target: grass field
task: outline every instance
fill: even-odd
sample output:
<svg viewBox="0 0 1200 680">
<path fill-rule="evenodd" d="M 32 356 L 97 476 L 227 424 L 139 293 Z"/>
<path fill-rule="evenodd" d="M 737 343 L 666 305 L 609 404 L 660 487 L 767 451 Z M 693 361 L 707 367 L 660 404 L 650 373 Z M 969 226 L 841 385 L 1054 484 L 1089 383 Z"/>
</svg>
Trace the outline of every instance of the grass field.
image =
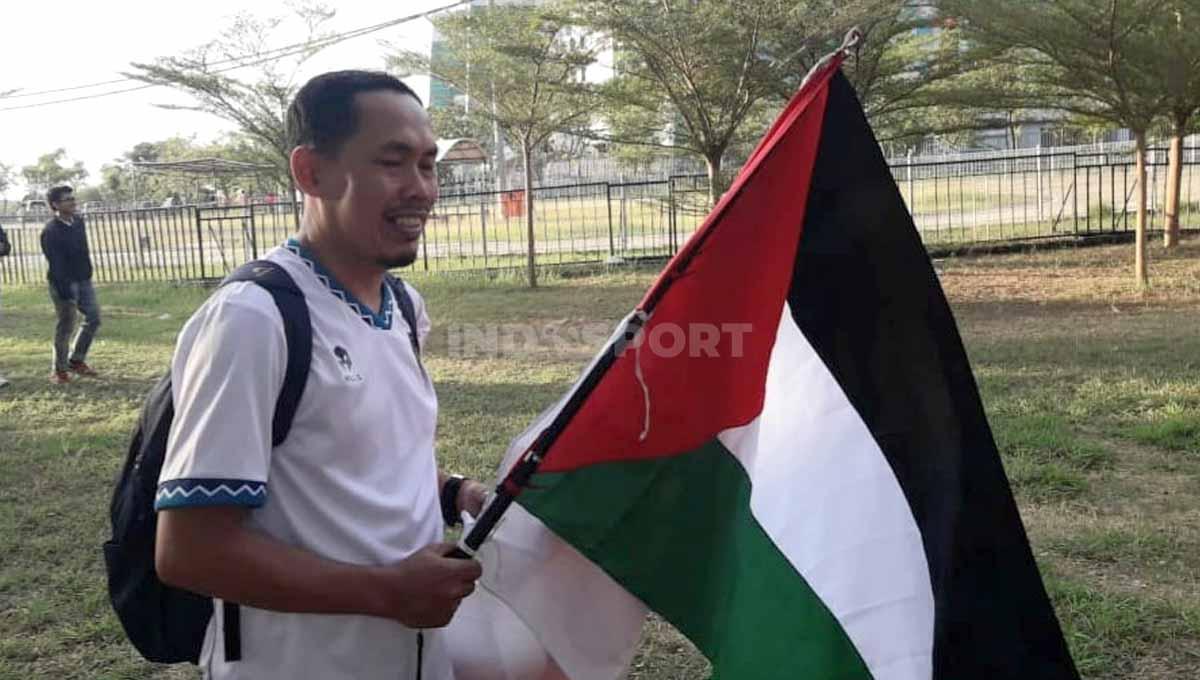
<svg viewBox="0 0 1200 680">
<path fill-rule="evenodd" d="M 1035 551 L 1080 669 L 1089 680 L 1195 679 L 1200 663 L 1200 240 L 1192 238 L 1172 255 L 1151 247 L 1152 289 L 1143 293 L 1132 289 L 1129 245 L 943 260 L 937 264 L 964 337 Z M 0 369 L 13 383 L 0 393 L 0 678 L 196 678 L 193 669 L 157 667 L 139 661 L 108 609 L 99 546 L 107 534 L 107 497 L 142 396 L 167 363 L 178 327 L 208 292 L 196 287 L 145 284 L 101 286 L 104 323 L 90 360 L 103 376 L 56 388 L 47 383 L 53 312 L 41 286 L 5 289 L 0 327 Z M 596 348 L 592 326 L 612 324 L 636 302 L 654 275 L 642 269 L 593 274 L 548 273 L 536 292 L 509 278 L 411 276 L 428 300 L 436 324 L 427 346 L 427 366 L 436 380 L 441 401 L 439 454 L 448 468 L 479 476 L 489 476 L 505 443 L 566 388 Z M 673 629 L 652 617 L 631 677 L 641 680 L 705 678 L 707 665 Z M 517 341 L 469 352 L 460 341 L 464 327 L 526 325 L 556 332 L 552 348 Z"/>
</svg>

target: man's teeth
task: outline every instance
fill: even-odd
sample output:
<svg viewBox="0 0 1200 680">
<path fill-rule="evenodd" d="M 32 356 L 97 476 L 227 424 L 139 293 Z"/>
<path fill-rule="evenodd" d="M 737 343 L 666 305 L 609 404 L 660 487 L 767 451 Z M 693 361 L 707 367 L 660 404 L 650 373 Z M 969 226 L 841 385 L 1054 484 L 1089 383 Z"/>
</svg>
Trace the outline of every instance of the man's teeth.
<svg viewBox="0 0 1200 680">
<path fill-rule="evenodd" d="M 389 220 L 398 226 L 405 227 L 417 227 L 421 226 L 423 221 L 421 217 L 415 216 L 395 216 Z"/>
</svg>

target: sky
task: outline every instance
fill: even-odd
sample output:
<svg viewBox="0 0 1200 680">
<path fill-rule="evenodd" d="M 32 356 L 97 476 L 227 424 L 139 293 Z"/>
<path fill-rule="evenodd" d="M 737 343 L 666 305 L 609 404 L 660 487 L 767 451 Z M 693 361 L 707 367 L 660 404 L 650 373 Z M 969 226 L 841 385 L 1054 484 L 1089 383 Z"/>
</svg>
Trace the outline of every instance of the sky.
<svg viewBox="0 0 1200 680">
<path fill-rule="evenodd" d="M 288 15 L 290 11 L 282 0 L 208 0 L 180 3 L 157 0 L 113 0 L 109 2 L 66 0 L 48 4 L 19 0 L 5 3 L 5 37 L 0 42 L 0 92 L 20 88 L 17 93 L 0 99 L 0 161 L 18 171 L 44 154 L 64 147 L 69 162 L 82 161 L 89 173 L 88 182 L 99 181 L 101 165 L 108 164 L 141 141 L 157 141 L 181 134 L 203 144 L 235 128 L 210 114 L 160 109 L 155 104 L 190 105 L 188 96 L 162 87 L 73 102 L 47 102 L 136 86 L 141 83 L 133 82 L 34 96 L 20 96 L 45 90 L 93 84 L 120 78 L 131 62 L 182 54 L 215 38 L 240 11 L 263 17 Z M 433 30 L 428 20 L 420 19 L 330 46 L 301 66 L 299 82 L 317 73 L 346 68 L 383 68 L 384 40 L 427 51 Z M 454 0 L 324 0 L 337 14 L 322 28 L 339 34 L 450 4 Z M 305 39 L 303 25 L 293 21 L 283 24 L 269 43 L 285 47 Z M 405 79 L 427 102 L 428 78 Z M 25 187 L 17 186 L 8 191 L 7 198 L 19 197 Z M 233 73 L 253 73 L 253 67 Z M 35 104 L 36 108 L 10 109 Z"/>
</svg>

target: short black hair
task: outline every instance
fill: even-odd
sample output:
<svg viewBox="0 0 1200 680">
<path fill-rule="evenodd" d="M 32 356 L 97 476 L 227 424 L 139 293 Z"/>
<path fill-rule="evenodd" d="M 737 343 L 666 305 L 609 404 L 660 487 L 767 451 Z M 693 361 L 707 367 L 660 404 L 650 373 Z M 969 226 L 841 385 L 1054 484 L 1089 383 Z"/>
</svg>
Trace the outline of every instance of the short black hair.
<svg viewBox="0 0 1200 680">
<path fill-rule="evenodd" d="M 390 90 L 411 96 L 420 104 L 421 100 L 411 88 L 394 76 L 380 71 L 345 70 L 326 73 L 313 77 L 298 91 L 287 112 L 287 133 L 291 148 L 298 146 L 311 146 L 320 154 L 336 154 L 344 142 L 354 134 L 358 124 L 354 99 L 357 93 L 384 90 Z"/>
<path fill-rule="evenodd" d="M 74 191 L 72 187 L 67 185 L 60 185 L 50 188 L 47 192 L 46 199 L 51 208 L 54 208 L 56 203 L 62 200 L 66 195 L 73 194 Z"/>
</svg>

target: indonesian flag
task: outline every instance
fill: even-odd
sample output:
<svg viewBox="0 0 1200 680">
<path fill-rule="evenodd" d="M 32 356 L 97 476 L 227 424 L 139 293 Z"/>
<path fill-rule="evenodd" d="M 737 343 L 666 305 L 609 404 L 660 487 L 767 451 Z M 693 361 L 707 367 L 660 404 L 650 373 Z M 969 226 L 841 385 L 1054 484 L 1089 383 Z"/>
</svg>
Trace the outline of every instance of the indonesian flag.
<svg viewBox="0 0 1200 680">
<path fill-rule="evenodd" d="M 798 92 L 707 221 L 663 273 L 639 308 L 651 310 L 634 346 L 608 357 L 612 364 L 549 449 L 537 474 L 481 554 L 487 593 L 464 609 L 493 611 L 545 650 L 550 658 L 519 677 L 612 680 L 625 673 L 649 607 L 686 635 L 711 662 L 716 679 L 1013 680 L 1078 678 L 1036 567 L 950 309 L 854 92 L 834 62 Z M 566 397 L 511 447 L 505 471 L 565 402 Z"/>
</svg>

